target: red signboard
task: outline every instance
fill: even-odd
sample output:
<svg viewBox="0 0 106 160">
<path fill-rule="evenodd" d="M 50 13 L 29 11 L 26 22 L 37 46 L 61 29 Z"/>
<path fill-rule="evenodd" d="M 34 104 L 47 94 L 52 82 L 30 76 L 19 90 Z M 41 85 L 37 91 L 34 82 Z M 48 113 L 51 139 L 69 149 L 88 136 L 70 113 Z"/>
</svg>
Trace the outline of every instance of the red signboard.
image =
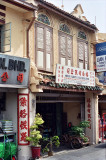
<svg viewBox="0 0 106 160">
<path fill-rule="evenodd" d="M 29 94 L 18 94 L 18 145 L 29 145 L 29 143 L 30 142 L 26 141 L 26 136 L 29 136 Z"/>
<path fill-rule="evenodd" d="M 91 129 L 91 99 L 89 98 L 87 98 L 87 119 L 90 123 L 89 129 Z"/>
</svg>

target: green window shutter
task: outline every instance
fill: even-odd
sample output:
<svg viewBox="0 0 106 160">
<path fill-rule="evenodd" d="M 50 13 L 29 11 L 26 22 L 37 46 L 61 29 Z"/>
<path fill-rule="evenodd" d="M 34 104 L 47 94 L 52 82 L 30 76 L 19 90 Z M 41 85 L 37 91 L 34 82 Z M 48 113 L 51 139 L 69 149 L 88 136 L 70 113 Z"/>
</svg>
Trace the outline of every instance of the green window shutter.
<svg viewBox="0 0 106 160">
<path fill-rule="evenodd" d="M 1 52 L 7 52 L 11 51 L 11 23 L 8 23 L 1 26 Z"/>
</svg>

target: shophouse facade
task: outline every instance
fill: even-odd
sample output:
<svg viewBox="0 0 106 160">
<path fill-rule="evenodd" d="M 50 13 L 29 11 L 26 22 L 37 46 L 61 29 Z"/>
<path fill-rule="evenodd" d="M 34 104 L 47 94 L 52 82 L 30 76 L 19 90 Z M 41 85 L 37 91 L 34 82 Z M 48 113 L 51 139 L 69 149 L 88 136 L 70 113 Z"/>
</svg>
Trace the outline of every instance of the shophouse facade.
<svg viewBox="0 0 106 160">
<path fill-rule="evenodd" d="M 98 114 L 98 94 L 100 94 L 102 90 L 102 86 L 99 82 L 97 78 L 94 77 L 94 68 L 93 64 L 94 56 L 94 47 L 96 39 L 96 32 L 98 31 L 95 25 L 90 24 L 82 15 L 83 11 L 81 5 L 76 6 L 74 12 L 71 14 L 64 11 L 60 9 L 52 4 L 42 0 L 31 1 L 31 3 L 38 6 L 37 16 L 35 20 L 35 26 L 32 26 L 29 33 L 30 41 L 34 41 L 34 43 L 29 44 L 29 51 L 32 61 L 31 65 L 30 88 L 32 96 L 32 104 L 36 106 L 36 113 L 39 112 L 43 117 L 45 122 L 44 125 L 45 129 L 48 129 L 48 134 L 52 135 L 56 134 L 60 136 L 67 130 L 67 125 L 70 121 L 74 125 L 78 125 L 81 120 L 86 120 L 90 121 L 90 128 L 87 129 L 87 134 L 90 138 L 90 142 L 93 144 L 98 142 L 99 137 L 98 132 Z M 73 80 L 70 82 L 63 79 L 65 68 L 67 72 L 66 75 L 68 74 L 76 76 L 78 74 L 88 76 L 88 72 L 92 72 L 93 83 L 88 85 L 84 85 L 81 80 L 77 83 Z"/>
<path fill-rule="evenodd" d="M 1 78 L 0 87 L 2 103 L 0 118 L 1 119 L 13 120 L 14 132 L 17 132 L 18 148 L 19 149 L 18 156 L 19 160 L 23 159 L 28 160 L 31 156 L 29 143 L 25 141 L 25 137 L 29 134 L 29 127 L 38 111 L 43 117 L 45 122 L 44 126 L 49 132 L 48 134 L 54 135 L 55 134 L 61 136 L 66 131 L 68 122 L 70 122 L 74 125 L 78 125 L 81 120 L 90 120 L 90 128 L 87 129 L 87 134 L 90 138 L 91 143 L 98 143 L 98 126 L 94 124 L 98 123 L 98 94 L 100 94 L 102 85 L 96 80 L 95 83 L 93 60 L 94 46 L 96 39 L 97 28 L 88 22 L 85 17 L 82 16 L 83 10 L 81 5 L 76 6 L 74 13 L 70 14 L 43 0 L 22 0 L 2 0 L 0 3 L 0 12 L 1 16 L 0 25 L 1 32 L 3 28 L 3 24 L 7 24 L 11 41 L 7 39 L 9 41 L 9 45 L 7 47 L 6 43 L 1 42 L 0 66 L 1 72 Z M 80 78 L 79 85 L 75 83 L 70 84 L 69 82 L 63 83 L 63 79 L 60 79 L 60 72 L 63 73 L 65 68 L 67 69 L 68 76 L 74 74 L 79 74 Z M 92 80 L 92 85 L 89 81 L 86 86 L 82 82 L 83 78 Z M 24 118 L 19 114 L 23 112 L 23 108 L 24 106 Z M 92 74 L 91 79 L 88 75 Z M 24 121 L 25 125 L 20 124 Z"/>
<path fill-rule="evenodd" d="M 30 29 L 30 26 L 33 25 L 33 19 L 35 19 L 36 6 L 34 6 L 31 4 L 18 0 L 1 0 L 0 3 L 0 121 L 7 120 L 12 121 L 13 123 L 13 130 L 10 130 L 6 131 L 8 136 L 10 134 L 16 133 L 18 148 L 19 152 L 18 159 L 20 160 L 24 158 L 24 159 L 28 160 L 30 154 L 29 151 L 28 142 L 25 141 L 25 136 L 29 135 L 29 124 L 31 121 L 29 123 L 29 118 L 32 119 L 29 116 L 29 88 L 28 90 L 29 82 L 30 64 L 30 60 L 27 52 L 28 42 L 28 33 Z M 24 111 L 24 116 L 23 118 L 23 114 L 20 114 Z M 23 123 L 26 122 L 24 126 L 23 127 Z M 0 135 L 2 135 L 1 132 Z"/>
<path fill-rule="evenodd" d="M 106 113 L 106 109 L 105 105 L 106 101 L 105 103 L 106 91 L 106 85 L 105 76 L 106 76 L 105 72 L 106 70 L 105 69 L 100 72 L 97 72 L 97 70 L 96 70 L 96 74 L 98 78 L 100 83 L 102 83 L 104 90 L 102 91 L 102 95 L 99 96 L 99 110 L 100 116 L 102 119 L 103 113 Z M 106 33 L 99 33 L 97 34 L 98 38 L 97 44 L 102 45 L 104 45 L 102 51 L 104 48 L 104 52 L 106 56 L 106 48 L 105 50 L 106 46 Z M 101 45 L 100 47 L 102 47 Z M 96 53 L 97 55 L 97 52 Z"/>
<path fill-rule="evenodd" d="M 103 140 L 105 136 L 106 138 L 106 99 L 105 101 L 106 97 L 106 72 L 105 63 L 105 59 L 103 59 L 106 54 L 106 33 L 98 33 L 97 36 L 97 41 L 95 45 L 95 62 L 94 62 L 96 65 L 95 72 L 96 70 L 96 75 L 104 89 L 102 92 L 102 94 L 98 96 L 99 100 L 98 101 L 98 107 L 100 119 L 104 118 L 103 119 L 103 122 L 104 126 L 102 130 L 101 129 L 101 126 L 100 129 L 100 136 L 103 135 L 102 139 L 100 140 L 105 141 Z M 103 60 L 101 61 L 100 62 L 100 57 Z M 101 133 L 103 130 L 103 134 L 101 134 Z"/>
</svg>

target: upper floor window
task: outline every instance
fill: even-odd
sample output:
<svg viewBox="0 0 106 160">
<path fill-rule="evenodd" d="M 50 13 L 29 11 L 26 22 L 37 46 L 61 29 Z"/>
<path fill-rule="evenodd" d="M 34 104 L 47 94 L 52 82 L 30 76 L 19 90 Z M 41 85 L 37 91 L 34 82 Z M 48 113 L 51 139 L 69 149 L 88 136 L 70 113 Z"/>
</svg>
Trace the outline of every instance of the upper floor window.
<svg viewBox="0 0 106 160">
<path fill-rule="evenodd" d="M 60 24 L 60 30 L 66 33 L 70 34 L 70 30 L 66 24 Z"/>
<path fill-rule="evenodd" d="M 43 14 L 39 14 L 38 17 L 38 21 L 42 22 L 48 25 L 50 25 L 50 23 L 49 18 L 45 15 Z"/>
<path fill-rule="evenodd" d="M 59 63 L 63 65 L 73 66 L 72 65 L 72 57 L 73 49 L 72 45 L 73 41 L 72 40 L 72 36 L 68 33 L 70 33 L 70 30 L 66 24 L 62 24 L 60 25 L 59 38 L 59 60 L 60 62 Z M 60 32 L 63 31 L 65 32 Z"/>
<path fill-rule="evenodd" d="M 86 41 L 87 37 L 85 33 L 81 31 L 78 33 L 78 61 L 79 59 L 78 64 L 79 68 L 84 69 L 88 69 L 89 56 L 88 55 L 89 51 L 88 53 L 88 42 Z M 82 39 L 79 39 L 80 38 Z"/>
<path fill-rule="evenodd" d="M 78 33 L 78 37 L 85 40 L 87 39 L 86 35 L 83 31 L 79 31 Z"/>
<path fill-rule="evenodd" d="M 7 24 L 0 25 L 0 52 L 7 52 L 11 51 L 11 23 L 7 23 Z"/>
<path fill-rule="evenodd" d="M 52 67 L 53 63 L 52 54 L 53 50 L 52 43 L 52 37 L 53 39 L 52 32 L 52 28 L 51 28 L 48 26 L 44 24 L 40 23 L 36 23 L 35 25 L 36 39 L 36 63 L 39 70 L 45 71 L 52 72 Z"/>
</svg>

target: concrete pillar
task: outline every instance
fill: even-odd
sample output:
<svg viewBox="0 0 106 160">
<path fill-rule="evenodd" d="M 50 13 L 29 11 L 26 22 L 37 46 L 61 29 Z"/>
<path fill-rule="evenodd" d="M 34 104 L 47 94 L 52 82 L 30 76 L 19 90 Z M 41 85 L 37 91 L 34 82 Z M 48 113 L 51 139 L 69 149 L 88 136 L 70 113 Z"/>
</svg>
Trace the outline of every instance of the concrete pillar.
<svg viewBox="0 0 106 160">
<path fill-rule="evenodd" d="M 34 117 L 35 119 L 36 107 L 36 94 L 35 93 L 31 93 L 30 91 L 29 97 L 30 101 L 29 99 L 29 104 L 30 118 L 30 126 L 32 124 Z"/>
<path fill-rule="evenodd" d="M 87 135 L 90 139 L 91 144 L 95 144 L 98 143 L 99 136 L 98 129 L 98 96 L 96 94 L 92 93 L 85 93 L 85 120 L 86 120 L 90 121 L 90 127 L 86 129 L 86 133 Z"/>
<path fill-rule="evenodd" d="M 29 121 L 30 125 L 31 125 L 35 116 L 36 102 L 36 98 L 35 94 L 34 94 L 28 91 L 30 90 L 27 89 L 20 89 L 19 88 L 18 93 L 23 94 L 28 94 L 29 92 Z M 24 160 L 22 159 L 27 160 L 31 157 L 32 157 L 31 154 L 31 150 L 29 145 L 18 145 L 18 160 Z"/>
<path fill-rule="evenodd" d="M 94 112 L 95 118 L 95 122 L 93 122 L 97 125 L 94 125 L 94 132 L 95 130 L 94 136 L 94 140 L 96 144 L 98 143 L 99 139 L 99 128 L 98 119 L 99 121 L 98 117 L 99 119 L 98 115 L 99 111 L 98 110 L 98 95 L 96 94 L 94 94 L 95 105 Z"/>
</svg>

